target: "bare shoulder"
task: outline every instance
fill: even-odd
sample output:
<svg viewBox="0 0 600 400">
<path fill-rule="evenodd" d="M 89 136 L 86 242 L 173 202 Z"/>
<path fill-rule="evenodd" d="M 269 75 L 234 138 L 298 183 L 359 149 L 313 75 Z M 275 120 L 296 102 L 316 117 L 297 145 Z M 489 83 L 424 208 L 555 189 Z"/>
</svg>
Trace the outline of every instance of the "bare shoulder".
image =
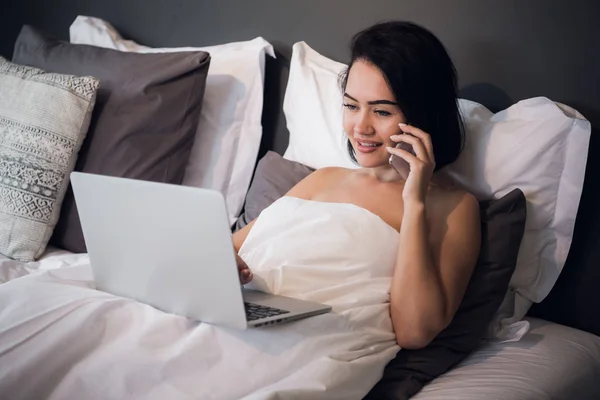
<svg viewBox="0 0 600 400">
<path fill-rule="evenodd" d="M 436 188 L 431 190 L 428 200 L 428 208 L 427 212 L 430 219 L 430 223 L 437 228 L 436 231 L 442 232 L 455 231 L 454 229 L 471 231 L 472 230 L 479 230 L 480 220 L 479 202 L 474 195 L 461 189 L 453 188 Z"/>
<path fill-rule="evenodd" d="M 430 208 L 437 213 L 448 215 L 452 213 L 458 212 L 479 213 L 479 202 L 473 194 L 464 190 L 452 187 L 451 188 L 443 187 L 435 187 L 430 190 L 429 196 L 430 204 Z"/>
<path fill-rule="evenodd" d="M 326 167 L 315 170 L 292 188 L 286 195 L 288 196 L 311 199 L 314 194 L 319 192 L 328 186 L 333 182 L 338 181 L 352 173 L 350 169 L 339 167 Z"/>
</svg>

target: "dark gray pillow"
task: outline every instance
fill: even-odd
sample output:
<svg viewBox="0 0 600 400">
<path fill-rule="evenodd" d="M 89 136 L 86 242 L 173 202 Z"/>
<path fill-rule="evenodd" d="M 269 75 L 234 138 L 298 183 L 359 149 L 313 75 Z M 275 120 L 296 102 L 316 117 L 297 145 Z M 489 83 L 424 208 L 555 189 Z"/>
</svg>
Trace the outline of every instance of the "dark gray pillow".
<svg viewBox="0 0 600 400">
<path fill-rule="evenodd" d="M 206 52 L 191 52 L 144 54 L 124 52 L 85 45 L 72 44 L 52 38 L 30 26 L 23 26 L 15 45 L 13 61 L 52 72 L 82 76 L 90 75 L 100 79 L 100 84 L 89 130 L 79 154 L 75 170 L 91 173 L 175 184 L 181 184 L 199 119 L 210 58 Z M 75 252 L 85 252 L 86 248 L 72 192 L 70 188 L 64 199 L 59 220 L 51 240 L 53 245 Z"/>
<path fill-rule="evenodd" d="M 450 325 L 443 331 L 425 348 L 416 350 L 402 349 L 385 369 L 383 377 L 368 395 L 366 399 L 407 399 L 419 391 L 425 384 L 444 373 L 468 356 L 481 342 L 495 313 L 503 300 L 516 265 L 517 257 L 525 227 L 526 213 L 526 200 L 521 190 L 515 189 L 500 199 L 480 202 L 480 207 L 482 230 L 482 245 L 478 262 L 459 308 Z M 259 215 L 261 211 L 287 192 L 292 187 L 313 171 L 304 165 L 284 159 L 276 153 L 270 152 L 259 163 L 252 183 L 246 198 L 244 220 L 238 222 L 237 230 Z"/>
<path fill-rule="evenodd" d="M 277 153 L 269 151 L 258 163 L 252 183 L 248 191 L 244 207 L 244 211 L 238 219 L 235 226 L 235 230 L 240 229 L 259 216 L 262 211 L 286 193 L 297 183 L 314 171 L 313 169 L 302 164 L 284 159 Z"/>
</svg>

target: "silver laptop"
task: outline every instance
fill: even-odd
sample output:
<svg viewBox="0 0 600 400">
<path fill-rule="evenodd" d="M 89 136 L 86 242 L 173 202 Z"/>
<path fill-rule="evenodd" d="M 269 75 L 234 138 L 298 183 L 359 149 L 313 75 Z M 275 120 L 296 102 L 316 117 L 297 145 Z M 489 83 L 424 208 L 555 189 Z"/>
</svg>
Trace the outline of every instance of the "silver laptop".
<svg viewBox="0 0 600 400">
<path fill-rule="evenodd" d="M 331 306 L 244 289 L 240 284 L 234 249 L 223 196 L 218 191 L 75 172 L 70 176 L 97 289 L 148 304 L 158 309 L 208 323 L 240 329 L 281 323 L 329 312 Z"/>
</svg>

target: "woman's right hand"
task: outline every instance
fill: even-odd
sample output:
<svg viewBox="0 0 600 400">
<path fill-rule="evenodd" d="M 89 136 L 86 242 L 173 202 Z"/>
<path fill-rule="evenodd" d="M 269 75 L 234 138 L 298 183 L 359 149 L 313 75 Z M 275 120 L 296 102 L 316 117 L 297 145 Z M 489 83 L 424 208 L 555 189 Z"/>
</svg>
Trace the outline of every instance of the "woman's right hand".
<svg viewBox="0 0 600 400">
<path fill-rule="evenodd" d="M 253 275 L 252 272 L 247 265 L 243 259 L 236 253 L 235 255 L 241 284 L 243 285 L 248 283 L 253 279 Z"/>
</svg>

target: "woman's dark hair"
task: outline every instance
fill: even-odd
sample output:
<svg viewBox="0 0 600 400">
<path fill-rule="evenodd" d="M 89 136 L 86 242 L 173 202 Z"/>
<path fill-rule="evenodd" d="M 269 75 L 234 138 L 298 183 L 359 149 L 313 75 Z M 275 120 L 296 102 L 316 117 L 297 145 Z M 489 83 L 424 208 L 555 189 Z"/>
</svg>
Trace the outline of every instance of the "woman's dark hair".
<svg viewBox="0 0 600 400">
<path fill-rule="evenodd" d="M 457 75 L 453 63 L 442 43 L 428 30 L 413 23 L 400 21 L 392 21 L 377 24 L 360 32 L 353 37 L 351 44 L 351 61 L 348 68 L 340 77 L 340 84 L 345 92 L 349 72 L 356 60 L 365 61 L 377 67 L 382 73 L 389 85 L 397 103 L 410 124 L 419 128 L 430 134 L 434 149 L 437 170 L 455 161 L 462 150 L 464 143 L 464 125 L 458 108 Z M 355 153 L 349 140 L 348 150 L 352 159 L 356 162 Z"/>
</svg>

